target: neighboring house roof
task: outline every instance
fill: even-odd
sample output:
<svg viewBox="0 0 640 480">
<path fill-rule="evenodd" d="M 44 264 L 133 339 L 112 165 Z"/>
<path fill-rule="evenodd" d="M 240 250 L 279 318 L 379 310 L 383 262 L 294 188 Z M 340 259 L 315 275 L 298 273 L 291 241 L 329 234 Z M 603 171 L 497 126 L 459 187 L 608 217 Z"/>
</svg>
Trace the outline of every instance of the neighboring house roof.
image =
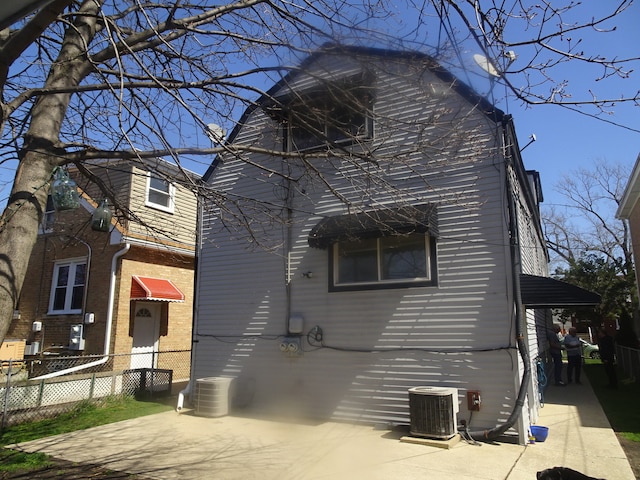
<svg viewBox="0 0 640 480">
<path fill-rule="evenodd" d="M 246 110 L 227 139 L 226 144 L 233 144 L 235 138 L 241 129 L 246 123 L 247 118 L 258 108 L 268 105 L 272 105 L 277 93 L 290 83 L 299 75 L 303 75 L 306 67 L 312 64 L 320 57 L 324 55 L 365 56 L 376 57 L 392 60 L 404 59 L 422 63 L 444 83 L 449 84 L 451 89 L 497 123 L 511 118 L 482 96 L 443 67 L 432 57 L 424 53 L 413 51 L 403 51 L 384 49 L 353 46 L 344 46 L 328 45 L 314 52 L 303 61 L 299 67 L 289 73 L 279 81 Z M 207 183 L 220 159 L 217 156 L 203 176 L 203 180 Z"/>
<path fill-rule="evenodd" d="M 616 213 L 616 218 L 625 219 L 629 219 L 632 211 L 637 202 L 640 197 L 640 154 L 638 156 L 626 187 L 622 198 Z"/>
</svg>

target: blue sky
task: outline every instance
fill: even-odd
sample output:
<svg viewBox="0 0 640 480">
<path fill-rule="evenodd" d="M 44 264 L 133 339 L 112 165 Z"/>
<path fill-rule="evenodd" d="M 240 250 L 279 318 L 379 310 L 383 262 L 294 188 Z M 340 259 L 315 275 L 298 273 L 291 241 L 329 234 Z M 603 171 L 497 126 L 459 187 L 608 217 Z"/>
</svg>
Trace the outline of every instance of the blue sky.
<svg viewBox="0 0 640 480">
<path fill-rule="evenodd" d="M 545 206 L 562 203 L 563 197 L 554 191 L 554 187 L 563 177 L 581 167 L 590 168 L 596 159 L 604 159 L 610 162 L 620 162 L 632 168 L 640 151 L 640 107 L 630 103 L 620 103 L 610 109 L 608 114 L 601 114 L 598 118 L 627 126 L 635 131 L 616 126 L 555 105 L 543 105 L 526 108 L 514 99 L 507 102 L 498 102 L 499 107 L 513 115 L 521 148 L 526 145 L 531 134 L 536 134 L 537 141 L 528 146 L 522 153 L 526 168 L 539 171 L 542 179 Z M 617 27 L 615 32 L 583 36 L 583 50 L 610 57 L 627 58 L 640 57 L 640 4 L 637 3 L 608 25 Z M 581 67 L 572 62 L 557 70 L 555 78 L 567 80 L 575 99 L 589 98 L 589 90 L 594 91 L 599 98 L 618 98 L 624 94 L 637 94 L 640 90 L 640 61 L 635 60 L 636 70 L 626 79 L 594 80 L 603 69 Z M 595 15 L 601 6 L 617 3 L 586 0 L 585 7 Z M 495 96 L 499 97 L 504 88 L 496 86 Z M 585 112 L 594 112 L 591 108 L 581 108 Z"/>
<path fill-rule="evenodd" d="M 640 152 L 640 106 L 621 103 L 610 109 L 610 114 L 600 114 L 605 120 L 627 126 L 630 130 L 552 105 L 526 107 L 519 101 L 505 96 L 505 87 L 491 80 L 473 61 L 473 54 L 478 52 L 477 46 L 467 41 L 460 43 L 461 50 L 458 58 L 462 65 L 453 66 L 462 69 L 453 72 L 466 82 L 470 82 L 479 93 L 484 94 L 501 109 L 513 115 L 521 148 L 528 143 L 530 135 L 535 134 L 537 141 L 526 148 L 523 154 L 526 168 L 540 171 L 546 206 L 562 203 L 563 198 L 554 191 L 554 186 L 562 177 L 581 167 L 589 168 L 596 159 L 605 159 L 611 162 L 621 162 L 631 167 Z M 640 88 L 640 60 L 634 62 L 639 70 L 626 79 L 609 79 L 598 82 L 594 80 L 601 72 L 601 67 L 591 68 L 572 62 L 557 67 L 551 72 L 555 80 L 566 80 L 575 100 L 589 98 L 589 91 L 594 91 L 599 98 L 615 98 L 636 93 Z M 615 32 L 595 35 L 582 33 L 575 36 L 583 39 L 582 50 L 590 54 L 597 53 L 607 57 L 640 57 L 640 30 L 636 27 L 640 20 L 640 4 L 636 3 L 620 16 L 612 20 L 606 27 L 618 27 Z M 434 38 L 440 35 L 438 17 L 424 17 L 413 40 L 406 41 L 408 45 L 437 44 Z M 616 1 L 584 0 L 570 20 L 586 20 L 612 8 Z M 400 35 L 416 27 L 416 18 L 399 12 L 399 18 L 382 26 L 388 33 Z M 531 57 L 531 50 L 514 48 L 518 58 L 509 69 L 521 68 Z M 0 169 L 0 178 L 7 180 L 12 176 L 13 165 L 2 165 Z M 509 80 L 518 88 L 525 81 L 522 75 L 510 75 Z M 526 34 L 515 30 L 504 36 L 515 40 Z M 189 132 L 180 132 L 184 139 L 195 138 Z M 5 201 L 8 190 L 0 191 L 0 200 Z M 594 109 L 583 108 L 586 113 Z"/>
</svg>

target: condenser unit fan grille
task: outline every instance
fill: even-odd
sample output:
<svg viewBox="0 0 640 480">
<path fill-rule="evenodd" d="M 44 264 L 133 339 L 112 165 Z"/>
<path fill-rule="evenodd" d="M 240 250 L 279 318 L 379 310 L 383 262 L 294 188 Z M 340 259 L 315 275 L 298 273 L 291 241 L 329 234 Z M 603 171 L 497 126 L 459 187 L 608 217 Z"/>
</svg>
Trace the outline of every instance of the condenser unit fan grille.
<svg viewBox="0 0 640 480">
<path fill-rule="evenodd" d="M 457 389 L 453 388 L 431 387 L 414 387 L 409 390 L 410 422 L 410 433 L 415 436 L 442 439 L 448 439 L 454 436 L 457 432 L 456 412 L 458 411 L 457 404 Z"/>
</svg>

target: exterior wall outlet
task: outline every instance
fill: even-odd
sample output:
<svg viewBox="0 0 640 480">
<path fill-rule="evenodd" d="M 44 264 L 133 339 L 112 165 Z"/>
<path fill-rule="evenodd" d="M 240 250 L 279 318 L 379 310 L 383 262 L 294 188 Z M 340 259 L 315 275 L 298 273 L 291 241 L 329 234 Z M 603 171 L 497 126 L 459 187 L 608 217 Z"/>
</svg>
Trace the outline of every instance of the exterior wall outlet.
<svg viewBox="0 0 640 480">
<path fill-rule="evenodd" d="M 285 336 L 279 346 L 281 352 L 290 357 L 302 356 L 303 351 L 302 353 L 301 336 Z"/>
<path fill-rule="evenodd" d="M 480 391 L 467 391 L 467 406 L 469 411 L 480 411 L 481 400 Z"/>
<path fill-rule="evenodd" d="M 69 341 L 69 350 L 84 350 L 85 346 L 85 342 L 83 332 L 84 334 L 83 324 L 76 324 L 71 326 Z"/>
</svg>

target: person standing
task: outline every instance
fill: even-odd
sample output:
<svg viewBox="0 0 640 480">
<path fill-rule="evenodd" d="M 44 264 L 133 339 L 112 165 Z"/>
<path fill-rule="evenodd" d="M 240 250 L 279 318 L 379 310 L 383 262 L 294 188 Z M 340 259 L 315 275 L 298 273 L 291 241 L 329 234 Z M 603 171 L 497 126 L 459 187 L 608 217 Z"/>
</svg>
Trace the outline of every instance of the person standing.
<svg viewBox="0 0 640 480">
<path fill-rule="evenodd" d="M 604 327 L 600 327 L 598 330 L 598 344 L 600 356 L 602 362 L 609 382 L 607 386 L 611 388 L 617 388 L 617 376 L 615 362 L 615 345 L 613 339 Z"/>
<path fill-rule="evenodd" d="M 582 352 L 581 343 L 579 338 L 577 335 L 577 330 L 575 327 L 571 327 L 568 334 L 564 338 L 564 345 L 567 352 L 567 380 L 569 384 L 573 382 L 573 378 L 575 378 L 576 384 L 581 384 L 580 378 L 581 374 Z"/>
<path fill-rule="evenodd" d="M 559 336 L 561 329 L 559 325 L 555 324 L 547 331 L 547 338 L 549 345 L 549 349 L 554 365 L 554 380 L 556 386 L 565 386 L 565 384 L 562 380 L 562 345 Z"/>
</svg>

